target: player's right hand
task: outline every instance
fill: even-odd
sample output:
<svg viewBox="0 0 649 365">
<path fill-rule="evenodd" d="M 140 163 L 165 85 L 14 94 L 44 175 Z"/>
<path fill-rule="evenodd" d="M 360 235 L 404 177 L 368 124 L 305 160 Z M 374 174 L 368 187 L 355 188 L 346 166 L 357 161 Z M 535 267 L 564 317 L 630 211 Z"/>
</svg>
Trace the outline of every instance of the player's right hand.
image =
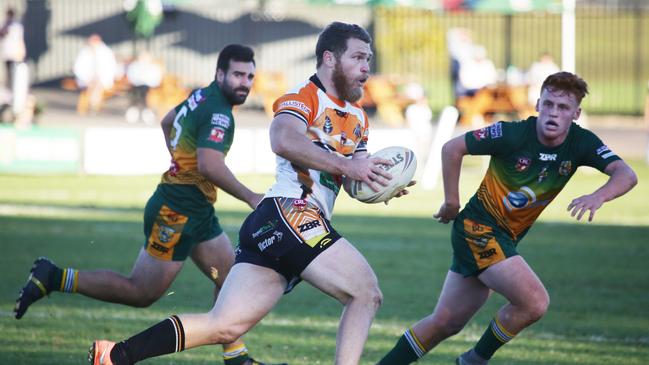
<svg viewBox="0 0 649 365">
<path fill-rule="evenodd" d="M 381 165 L 393 166 L 392 162 L 386 159 L 369 157 L 367 158 L 363 157 L 361 158 L 354 158 L 350 160 L 344 160 L 345 162 L 343 166 L 343 174 L 348 178 L 365 182 L 373 191 L 379 191 L 377 183 L 384 186 L 387 186 L 392 178 L 392 175 L 383 169 Z"/>
<path fill-rule="evenodd" d="M 453 204 L 444 202 L 437 213 L 433 215 L 434 219 L 441 223 L 447 224 L 455 218 L 459 212 L 460 207 L 459 204 Z"/>
</svg>

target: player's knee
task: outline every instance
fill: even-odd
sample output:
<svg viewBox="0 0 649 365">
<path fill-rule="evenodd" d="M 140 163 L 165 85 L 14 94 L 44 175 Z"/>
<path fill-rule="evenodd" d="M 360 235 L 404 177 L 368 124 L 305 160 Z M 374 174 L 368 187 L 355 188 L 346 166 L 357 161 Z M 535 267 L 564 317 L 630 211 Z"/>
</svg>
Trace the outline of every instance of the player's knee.
<svg viewBox="0 0 649 365">
<path fill-rule="evenodd" d="M 438 333 L 442 334 L 446 337 L 452 336 L 460 332 L 464 327 L 465 323 L 454 320 L 451 316 L 445 315 L 436 314 L 433 319 L 433 325 Z"/>
<path fill-rule="evenodd" d="M 544 291 L 543 293 L 539 293 L 529 304 L 528 302 L 527 311 L 528 317 L 531 324 L 541 319 L 547 311 L 550 302 L 549 295 Z"/>
<path fill-rule="evenodd" d="M 383 301 L 383 295 L 379 287 L 377 282 L 374 282 L 364 287 L 362 291 L 356 295 L 354 295 L 354 298 L 361 301 L 376 311 L 380 307 Z"/>
</svg>

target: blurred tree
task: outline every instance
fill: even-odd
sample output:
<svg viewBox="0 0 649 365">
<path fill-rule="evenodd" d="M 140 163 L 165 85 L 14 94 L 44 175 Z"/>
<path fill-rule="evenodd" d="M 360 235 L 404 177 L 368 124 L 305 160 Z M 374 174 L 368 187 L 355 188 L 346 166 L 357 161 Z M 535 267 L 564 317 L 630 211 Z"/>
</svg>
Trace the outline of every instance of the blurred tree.
<svg viewBox="0 0 649 365">
<path fill-rule="evenodd" d="M 124 0 L 124 7 L 127 13 L 127 18 L 133 26 L 136 36 L 147 38 L 152 36 L 157 26 L 162 22 L 163 16 L 163 8 L 161 0 Z"/>
</svg>

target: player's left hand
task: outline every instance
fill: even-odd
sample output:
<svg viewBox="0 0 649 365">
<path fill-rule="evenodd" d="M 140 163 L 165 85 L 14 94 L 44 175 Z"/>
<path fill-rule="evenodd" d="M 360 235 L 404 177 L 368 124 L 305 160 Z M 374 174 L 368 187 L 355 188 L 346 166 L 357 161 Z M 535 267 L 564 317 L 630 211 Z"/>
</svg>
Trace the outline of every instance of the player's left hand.
<svg viewBox="0 0 649 365">
<path fill-rule="evenodd" d="M 395 198 L 399 198 L 405 195 L 407 195 L 409 194 L 409 190 L 405 189 L 412 186 L 416 184 L 416 182 L 415 180 L 411 180 L 406 187 L 398 192 L 392 197 Z M 386 205 L 388 205 L 389 201 L 393 198 L 390 198 L 383 203 Z"/>
<path fill-rule="evenodd" d="M 571 212 L 571 216 L 577 218 L 575 219 L 580 220 L 587 211 L 589 211 L 588 221 L 590 222 L 593 220 L 595 213 L 603 204 L 604 200 L 594 194 L 587 194 L 589 195 L 584 195 L 573 200 L 568 206 L 567 210 Z"/>
<path fill-rule="evenodd" d="M 247 201 L 249 206 L 254 210 L 264 197 L 266 195 L 258 193 L 254 193 Z"/>
</svg>

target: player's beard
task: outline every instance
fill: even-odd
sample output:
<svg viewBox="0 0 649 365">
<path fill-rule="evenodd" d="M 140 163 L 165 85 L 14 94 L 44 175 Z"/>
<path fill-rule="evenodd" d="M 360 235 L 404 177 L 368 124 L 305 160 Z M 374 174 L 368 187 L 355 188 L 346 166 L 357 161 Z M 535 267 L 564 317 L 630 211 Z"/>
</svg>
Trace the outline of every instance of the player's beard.
<svg viewBox="0 0 649 365">
<path fill-rule="evenodd" d="M 223 95 L 228 101 L 232 105 L 240 105 L 244 103 L 251 89 L 244 87 L 234 88 L 225 81 L 219 86 Z M 245 91 L 245 94 L 238 94 L 239 91 Z"/>
<path fill-rule="evenodd" d="M 332 76 L 332 80 L 337 93 L 340 99 L 353 103 L 361 99 L 363 95 L 363 88 L 354 87 L 351 83 L 354 82 L 349 80 L 342 69 L 340 62 L 337 62 L 334 68 Z"/>
</svg>

